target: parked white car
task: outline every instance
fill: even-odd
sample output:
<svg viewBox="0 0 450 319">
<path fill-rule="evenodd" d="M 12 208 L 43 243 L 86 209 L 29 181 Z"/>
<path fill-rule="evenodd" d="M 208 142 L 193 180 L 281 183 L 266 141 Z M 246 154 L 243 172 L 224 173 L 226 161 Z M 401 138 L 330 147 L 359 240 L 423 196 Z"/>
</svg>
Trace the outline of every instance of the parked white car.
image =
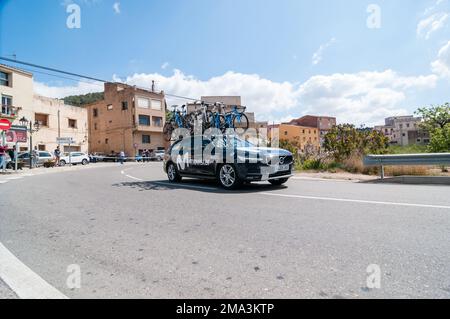
<svg viewBox="0 0 450 319">
<path fill-rule="evenodd" d="M 60 161 L 60 166 L 64 166 L 68 164 L 76 165 L 79 164 L 85 165 L 89 164 L 90 160 L 88 155 L 84 153 L 80 152 L 73 152 L 69 153 L 65 153 L 61 156 Z"/>
</svg>

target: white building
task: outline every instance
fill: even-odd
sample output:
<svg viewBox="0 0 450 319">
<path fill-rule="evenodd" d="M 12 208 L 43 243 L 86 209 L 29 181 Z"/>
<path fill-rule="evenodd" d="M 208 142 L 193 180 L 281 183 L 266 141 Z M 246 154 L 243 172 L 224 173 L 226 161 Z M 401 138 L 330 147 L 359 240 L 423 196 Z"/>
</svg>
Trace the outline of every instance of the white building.
<svg viewBox="0 0 450 319">
<path fill-rule="evenodd" d="M 428 144 L 430 140 L 429 133 L 421 129 L 420 126 L 422 119 L 411 115 L 412 116 L 402 116 L 386 118 L 385 121 L 385 125 L 381 126 L 376 126 L 374 129 L 381 132 L 389 138 L 390 143 L 396 145 L 405 146 L 413 144 Z"/>
<path fill-rule="evenodd" d="M 75 140 L 75 145 L 61 145 L 62 151 L 77 151 L 88 152 L 88 146 L 87 109 L 66 105 L 63 101 L 44 97 L 34 94 L 33 87 L 33 76 L 31 73 L 12 67 L 0 64 L 0 87 L 1 105 L 0 118 L 6 118 L 11 121 L 13 125 L 20 125 L 20 119 L 25 118 L 33 123 L 37 121 L 40 125 L 40 130 L 33 134 L 33 147 L 37 146 L 39 150 L 52 151 L 57 147 L 57 137 L 71 137 Z M 19 151 L 27 151 L 29 148 L 29 138 L 27 143 L 19 143 Z"/>
</svg>

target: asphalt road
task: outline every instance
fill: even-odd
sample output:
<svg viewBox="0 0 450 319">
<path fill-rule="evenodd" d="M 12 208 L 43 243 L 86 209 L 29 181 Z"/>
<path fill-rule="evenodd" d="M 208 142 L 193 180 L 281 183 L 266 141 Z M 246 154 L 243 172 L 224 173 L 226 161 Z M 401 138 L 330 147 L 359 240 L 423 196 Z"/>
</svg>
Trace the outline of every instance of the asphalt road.
<svg viewBox="0 0 450 319">
<path fill-rule="evenodd" d="M 224 192 L 211 182 L 186 181 L 176 186 L 168 185 L 160 163 L 108 167 L 29 177 L 0 184 L 0 242 L 23 263 L 69 298 L 381 298 L 450 298 L 450 189 L 445 186 L 423 186 L 364 184 L 350 182 L 292 179 L 285 187 L 277 188 L 264 183 L 247 186 L 238 191 Z M 66 285 L 69 265 L 79 265 L 81 270 L 81 289 L 71 289 Z M 380 289 L 367 289 L 368 265 L 377 265 L 381 268 Z"/>
</svg>

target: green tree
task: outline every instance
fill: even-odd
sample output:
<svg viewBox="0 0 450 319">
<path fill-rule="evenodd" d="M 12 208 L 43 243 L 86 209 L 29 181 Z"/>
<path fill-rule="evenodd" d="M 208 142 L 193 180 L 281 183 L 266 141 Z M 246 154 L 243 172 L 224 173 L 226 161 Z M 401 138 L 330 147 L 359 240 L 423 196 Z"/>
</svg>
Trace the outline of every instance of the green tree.
<svg viewBox="0 0 450 319">
<path fill-rule="evenodd" d="M 435 153 L 441 153 L 450 152 L 450 123 L 446 124 L 444 128 L 440 128 L 434 129 L 434 130 L 431 135 L 431 139 L 428 148 L 429 151 Z"/>
<path fill-rule="evenodd" d="M 443 129 L 446 125 L 450 123 L 450 103 L 446 103 L 439 106 L 433 106 L 429 107 L 419 108 L 416 114 L 420 115 L 423 119 L 422 128 L 431 132 L 435 129 L 439 128 Z"/>
<path fill-rule="evenodd" d="M 450 103 L 446 103 L 439 106 L 433 106 L 429 107 L 421 108 L 415 113 L 418 114 L 423 118 L 423 122 L 421 124 L 422 129 L 427 130 L 430 134 L 431 137 L 429 146 L 428 147 L 428 151 L 437 153 L 450 151 Z"/>
<path fill-rule="evenodd" d="M 83 95 L 78 95 L 65 97 L 64 99 L 64 103 L 75 106 L 81 106 L 103 100 L 104 98 L 104 93 L 100 92 L 96 93 L 91 93 Z"/>
<path fill-rule="evenodd" d="M 354 125 L 348 124 L 342 124 L 334 127 L 324 138 L 324 149 L 332 154 L 334 158 L 337 162 L 341 162 L 344 160 L 349 158 L 353 155 L 378 154 L 386 153 L 388 146 L 388 139 L 380 132 L 372 130 L 363 129 L 356 129 Z"/>
</svg>

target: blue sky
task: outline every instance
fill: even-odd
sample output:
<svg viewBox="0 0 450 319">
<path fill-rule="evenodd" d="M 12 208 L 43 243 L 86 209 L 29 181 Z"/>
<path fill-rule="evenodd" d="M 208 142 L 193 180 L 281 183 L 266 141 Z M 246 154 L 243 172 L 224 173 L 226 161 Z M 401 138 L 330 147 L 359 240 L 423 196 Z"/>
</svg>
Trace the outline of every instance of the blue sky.
<svg viewBox="0 0 450 319">
<path fill-rule="evenodd" d="M 450 0 L 411 1 L 407 0 L 320 0 L 312 1 L 290 0 L 121 0 L 47 0 L 39 1 L 17 0 L 0 0 L 0 56 L 16 54 L 18 59 L 106 79 L 120 79 L 129 83 L 147 86 L 155 78 L 158 87 L 170 93 L 191 96 L 237 94 L 263 120 L 283 120 L 309 113 L 337 116 L 339 121 L 370 125 L 378 123 L 386 116 L 410 113 L 422 105 L 443 103 L 449 100 L 450 38 Z M 98 84 L 80 83 L 35 73 L 35 88 L 38 93 L 59 97 L 68 94 L 99 90 Z M 66 8 L 72 2 L 81 7 L 81 29 L 68 29 L 66 23 L 67 17 Z M 380 28 L 369 28 L 367 7 L 373 3 L 380 9 Z"/>
</svg>

